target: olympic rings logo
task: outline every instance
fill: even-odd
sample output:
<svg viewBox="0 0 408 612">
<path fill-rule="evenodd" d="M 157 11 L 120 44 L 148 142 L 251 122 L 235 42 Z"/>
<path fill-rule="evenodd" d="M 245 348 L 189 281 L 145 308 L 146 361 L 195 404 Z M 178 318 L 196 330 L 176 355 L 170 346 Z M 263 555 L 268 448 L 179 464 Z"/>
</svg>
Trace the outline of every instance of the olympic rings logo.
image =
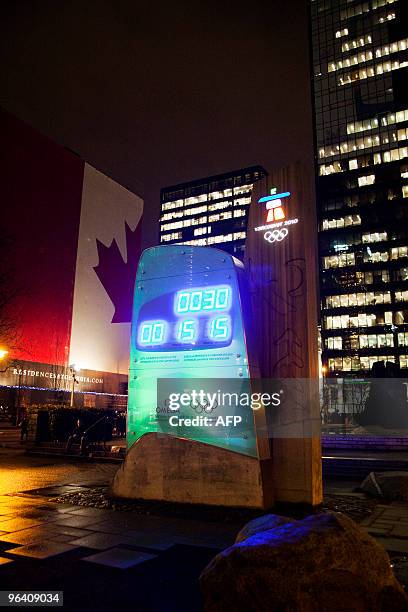
<svg viewBox="0 0 408 612">
<path fill-rule="evenodd" d="M 218 403 L 217 402 L 211 407 L 209 402 L 208 400 L 204 400 L 204 401 L 201 405 L 199 402 L 195 405 L 193 401 L 190 402 L 190 407 L 198 413 L 198 414 L 204 411 L 208 414 L 210 413 L 218 407 Z"/>
<path fill-rule="evenodd" d="M 264 239 L 271 243 L 282 241 L 288 234 L 288 230 L 287 228 L 283 228 L 281 229 L 275 229 L 271 231 L 266 231 L 264 235 Z"/>
</svg>

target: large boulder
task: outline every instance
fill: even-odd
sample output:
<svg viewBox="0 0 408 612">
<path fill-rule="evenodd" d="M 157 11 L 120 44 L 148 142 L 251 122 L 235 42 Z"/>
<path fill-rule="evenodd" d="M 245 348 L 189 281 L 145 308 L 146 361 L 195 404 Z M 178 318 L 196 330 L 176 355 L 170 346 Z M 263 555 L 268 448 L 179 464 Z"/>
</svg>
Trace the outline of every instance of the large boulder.
<svg viewBox="0 0 408 612">
<path fill-rule="evenodd" d="M 408 471 L 396 471 L 394 472 L 371 472 L 364 480 L 360 487 L 363 491 L 369 494 L 389 500 L 393 500 L 408 501 Z"/>
<path fill-rule="evenodd" d="M 261 530 L 217 555 L 201 574 L 200 581 L 206 612 L 223 612 L 228 609 L 237 612 L 391 612 L 408 611 L 408 599 L 392 572 L 388 555 L 376 541 L 345 515 L 334 513 L 320 513 L 299 521 L 290 521 L 267 530 Z"/>
<path fill-rule="evenodd" d="M 258 533 L 279 527 L 280 526 L 292 522 L 290 518 L 272 514 L 267 514 L 252 520 L 243 527 L 236 537 L 235 543 L 239 543 Z"/>
</svg>

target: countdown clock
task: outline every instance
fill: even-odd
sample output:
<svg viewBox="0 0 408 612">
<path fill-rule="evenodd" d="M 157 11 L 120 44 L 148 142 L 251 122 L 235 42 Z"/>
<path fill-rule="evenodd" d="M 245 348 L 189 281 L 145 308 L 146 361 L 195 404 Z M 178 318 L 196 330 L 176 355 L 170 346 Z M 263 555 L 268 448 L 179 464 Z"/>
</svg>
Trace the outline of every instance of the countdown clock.
<svg viewBox="0 0 408 612">
<path fill-rule="evenodd" d="M 139 321 L 137 327 L 137 343 L 139 348 L 143 350 L 186 350 L 186 348 L 203 349 L 211 347 L 215 342 L 217 347 L 229 345 L 232 334 L 232 322 L 229 312 L 231 308 L 232 288 L 228 285 L 218 285 L 213 287 L 184 289 L 167 295 L 143 305 L 139 314 Z M 163 309 L 173 313 L 166 319 L 160 319 Z M 168 308 L 168 301 L 173 302 L 173 308 Z M 156 314 L 158 318 L 149 318 Z M 145 315 L 150 317 L 144 320 Z"/>
<path fill-rule="evenodd" d="M 128 412 L 128 447 L 146 433 L 160 431 L 160 420 L 168 418 L 162 406 L 158 405 L 157 390 L 157 379 L 207 379 L 209 384 L 220 379 L 234 379 L 248 382 L 250 371 L 245 335 L 246 296 L 242 263 L 223 251 L 207 247 L 193 247 L 181 245 L 152 247 L 144 251 L 140 260 L 136 278 L 132 319 Z M 252 417 L 250 414 L 245 435 L 222 437 L 199 427 L 193 429 L 186 435 L 193 439 L 231 449 L 245 454 L 256 455 L 256 448 Z"/>
</svg>

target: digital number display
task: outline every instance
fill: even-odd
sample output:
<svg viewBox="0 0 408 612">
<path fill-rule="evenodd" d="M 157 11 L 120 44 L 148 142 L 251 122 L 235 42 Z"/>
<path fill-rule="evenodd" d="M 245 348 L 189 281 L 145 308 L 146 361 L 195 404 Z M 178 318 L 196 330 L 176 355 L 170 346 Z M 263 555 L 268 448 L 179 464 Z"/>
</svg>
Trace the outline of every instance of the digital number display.
<svg viewBox="0 0 408 612">
<path fill-rule="evenodd" d="M 231 288 L 228 286 L 218 286 L 214 287 L 201 289 L 192 289 L 180 291 L 176 294 L 175 303 L 175 315 L 190 313 L 203 313 L 229 310 L 231 303 Z"/>
<path fill-rule="evenodd" d="M 139 343 L 142 345 L 158 345 L 162 344 L 165 340 L 166 335 L 167 321 L 147 321 L 140 325 L 139 332 Z"/>
<path fill-rule="evenodd" d="M 231 342 L 232 332 L 232 319 L 229 313 L 232 305 L 232 288 L 227 285 L 217 285 L 212 287 L 184 289 L 172 295 L 168 294 L 161 304 L 155 303 L 146 304 L 145 312 L 140 315 L 159 315 L 156 319 L 151 316 L 140 322 L 140 316 L 137 331 L 137 343 L 142 350 L 175 350 L 207 348 L 212 345 L 221 346 L 226 346 Z M 162 318 L 164 313 L 169 311 L 169 299 L 172 304 L 172 311 L 167 318 Z"/>
</svg>

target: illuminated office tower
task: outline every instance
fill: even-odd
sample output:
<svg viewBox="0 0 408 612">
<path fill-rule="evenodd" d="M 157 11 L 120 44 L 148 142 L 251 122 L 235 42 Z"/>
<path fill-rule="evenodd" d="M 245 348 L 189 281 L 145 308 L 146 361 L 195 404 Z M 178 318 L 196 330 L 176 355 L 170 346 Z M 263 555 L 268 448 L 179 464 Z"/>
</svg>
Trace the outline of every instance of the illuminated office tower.
<svg viewBox="0 0 408 612">
<path fill-rule="evenodd" d="M 211 246 L 223 249 L 238 258 L 243 258 L 244 251 L 249 207 L 251 199 L 253 184 L 267 175 L 266 170 L 259 165 L 164 188 L 161 193 L 160 244 L 181 244 L 204 246 Z"/>
<path fill-rule="evenodd" d="M 322 342 L 322 360 L 328 375 L 367 375 L 376 361 L 392 362 L 404 369 L 408 367 L 408 55 L 408 2 L 404 0 L 312 0 L 310 4 L 315 116 L 319 231 Z"/>
</svg>

